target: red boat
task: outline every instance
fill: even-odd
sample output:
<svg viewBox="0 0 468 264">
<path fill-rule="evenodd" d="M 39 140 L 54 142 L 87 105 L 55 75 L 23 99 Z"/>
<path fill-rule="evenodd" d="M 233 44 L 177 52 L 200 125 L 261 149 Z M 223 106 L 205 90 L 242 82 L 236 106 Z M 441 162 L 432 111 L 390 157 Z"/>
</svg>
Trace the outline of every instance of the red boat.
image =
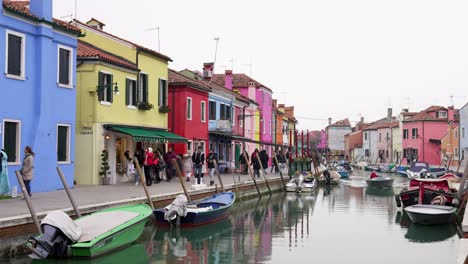
<svg viewBox="0 0 468 264">
<path fill-rule="evenodd" d="M 420 178 L 412 179 L 408 189 L 402 190 L 399 194 L 395 195 L 396 203 L 398 207 L 403 206 L 403 208 L 413 205 L 420 204 L 430 204 L 434 198 L 438 196 L 442 196 L 446 198 L 446 202 L 445 205 L 452 206 L 458 190 L 452 186 L 451 188 L 451 183 L 456 182 L 458 177 L 454 175 L 449 174 L 441 177 L 437 179 L 418 179 Z M 423 192 L 419 192 L 420 188 L 423 188 Z M 420 198 L 423 201 L 419 202 Z"/>
</svg>

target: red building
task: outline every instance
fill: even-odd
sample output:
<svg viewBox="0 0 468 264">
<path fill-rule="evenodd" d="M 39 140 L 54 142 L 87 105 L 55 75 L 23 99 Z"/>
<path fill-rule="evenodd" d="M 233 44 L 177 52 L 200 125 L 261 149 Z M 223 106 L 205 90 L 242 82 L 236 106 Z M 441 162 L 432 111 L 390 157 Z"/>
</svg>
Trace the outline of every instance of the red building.
<svg viewBox="0 0 468 264">
<path fill-rule="evenodd" d="M 174 144 L 174 151 L 178 154 L 193 153 L 198 146 L 202 146 L 205 153 L 208 153 L 208 142 L 209 138 L 208 125 L 208 95 L 211 90 L 209 86 L 204 81 L 189 78 L 173 70 L 169 70 L 168 103 L 170 110 L 168 117 L 168 126 L 172 133 L 183 136 L 188 139 L 188 144 Z"/>
</svg>

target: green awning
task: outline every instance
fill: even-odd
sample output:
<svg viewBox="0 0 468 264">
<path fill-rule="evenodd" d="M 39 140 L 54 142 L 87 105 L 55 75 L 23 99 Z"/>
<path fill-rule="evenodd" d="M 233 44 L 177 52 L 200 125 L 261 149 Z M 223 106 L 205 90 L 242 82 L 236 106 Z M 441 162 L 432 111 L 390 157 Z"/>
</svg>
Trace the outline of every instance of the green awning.
<svg viewBox="0 0 468 264">
<path fill-rule="evenodd" d="M 110 126 L 106 129 L 126 134 L 131 135 L 135 141 L 140 142 L 147 142 L 164 143 L 168 142 L 173 143 L 179 143 L 179 142 L 183 143 L 189 141 L 185 138 L 170 132 L 166 131 L 140 127 L 136 127 L 114 126 Z"/>
</svg>

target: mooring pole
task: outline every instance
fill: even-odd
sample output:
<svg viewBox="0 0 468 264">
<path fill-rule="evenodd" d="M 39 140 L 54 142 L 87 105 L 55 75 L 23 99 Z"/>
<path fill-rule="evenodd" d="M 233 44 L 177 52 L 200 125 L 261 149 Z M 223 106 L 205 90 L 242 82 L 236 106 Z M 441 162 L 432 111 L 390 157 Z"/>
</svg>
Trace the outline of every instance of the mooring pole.
<svg viewBox="0 0 468 264">
<path fill-rule="evenodd" d="M 282 175 L 282 170 L 279 165 L 279 163 L 277 159 L 276 154 L 273 158 L 273 160 L 279 171 L 282 183 L 283 183 L 283 187 L 286 188 L 286 184 L 284 182 L 283 173 Z"/>
<path fill-rule="evenodd" d="M 37 217 L 36 212 L 31 202 L 30 198 L 29 193 L 28 193 L 22 178 L 22 176 L 18 170 L 15 171 L 15 172 L 17 179 L 19 183 L 26 202 L 31 215 L 34 223 L 39 234 L 42 234 L 42 230 L 41 230 L 39 222 Z"/>
<path fill-rule="evenodd" d="M 243 155 L 246 162 L 246 164 L 248 167 L 249 172 L 256 188 L 257 192 L 260 198 L 261 196 L 261 194 L 258 187 L 257 183 L 255 179 L 255 176 L 253 175 L 252 168 L 250 166 L 249 161 L 244 151 Z"/>
<path fill-rule="evenodd" d="M 68 197 L 71 203 L 77 217 L 81 217 L 81 213 L 80 213 L 75 201 L 71 193 L 68 185 L 60 167 L 56 167 L 56 169 L 58 173 L 64 187 Z"/>
<path fill-rule="evenodd" d="M 265 180 L 269 193 L 271 196 L 271 191 L 268 180 L 266 176 L 266 172 L 263 166 L 259 157 L 259 154 L 257 154 L 256 157 L 259 163 L 260 167 L 261 168 L 263 172 L 263 176 Z"/>
<path fill-rule="evenodd" d="M 147 188 L 146 184 L 146 180 L 139 164 L 139 162 L 135 157 L 133 160 L 136 166 L 137 172 L 140 176 L 140 180 L 141 184 L 143 187 L 147 198 L 150 206 L 153 211 L 155 210 L 155 208 L 152 200 Z"/>
<path fill-rule="evenodd" d="M 175 168 L 176 172 L 177 173 L 181 184 L 185 195 L 186 195 L 188 202 L 191 202 L 191 199 L 189 194 L 187 190 L 183 181 L 183 177 L 177 162 L 175 158 L 173 158 L 171 162 L 173 167 Z"/>
<path fill-rule="evenodd" d="M 221 186 L 222 191 L 225 192 L 225 190 L 223 182 L 220 175 L 218 165 L 215 158 L 214 160 L 213 158 L 213 162 L 217 176 Z"/>
</svg>

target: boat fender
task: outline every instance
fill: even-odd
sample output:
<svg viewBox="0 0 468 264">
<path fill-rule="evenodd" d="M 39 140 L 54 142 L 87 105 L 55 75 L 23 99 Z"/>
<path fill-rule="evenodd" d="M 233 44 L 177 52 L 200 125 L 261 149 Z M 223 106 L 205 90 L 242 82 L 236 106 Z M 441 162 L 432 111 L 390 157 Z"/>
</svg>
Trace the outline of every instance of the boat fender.
<svg viewBox="0 0 468 264">
<path fill-rule="evenodd" d="M 460 204 L 459 200 L 456 198 L 455 197 L 452 201 L 452 205 L 455 207 L 458 207 Z"/>
</svg>

